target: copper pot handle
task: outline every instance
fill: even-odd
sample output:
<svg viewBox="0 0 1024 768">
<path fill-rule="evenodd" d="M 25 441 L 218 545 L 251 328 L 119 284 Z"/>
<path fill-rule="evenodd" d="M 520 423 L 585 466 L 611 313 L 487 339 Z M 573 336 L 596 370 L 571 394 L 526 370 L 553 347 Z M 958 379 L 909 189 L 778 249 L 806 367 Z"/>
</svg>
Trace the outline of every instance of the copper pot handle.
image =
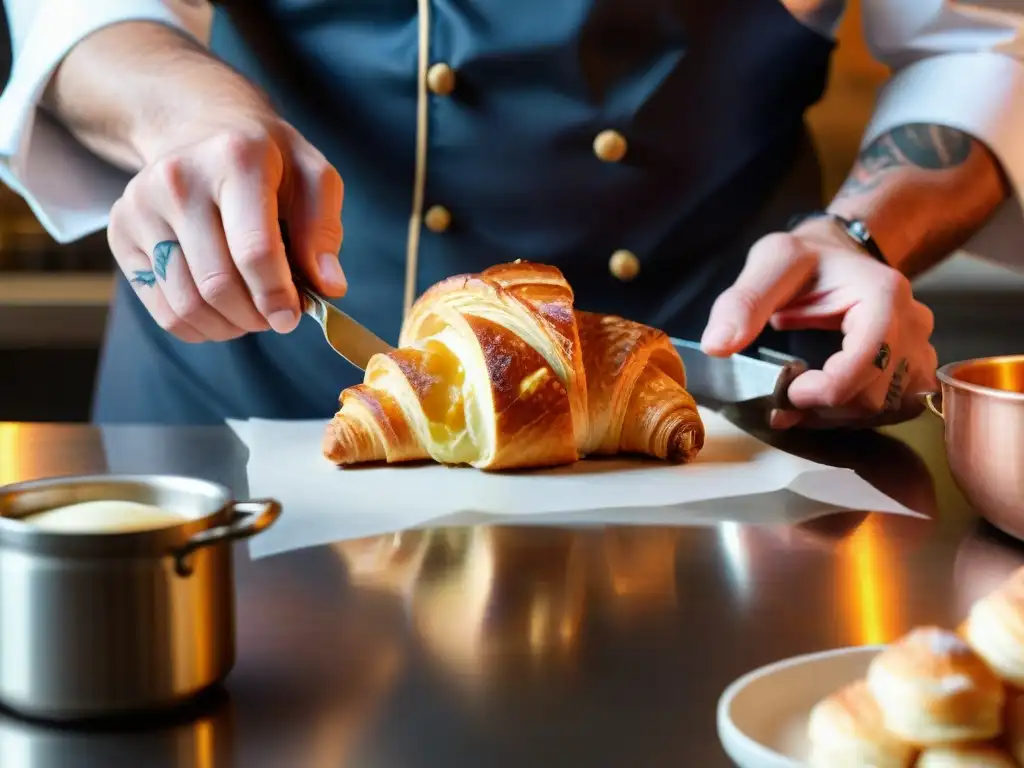
<svg viewBox="0 0 1024 768">
<path fill-rule="evenodd" d="M 921 394 L 921 398 L 925 406 L 936 416 L 944 420 L 944 414 L 941 405 L 941 392 L 926 392 Z M 935 402 L 936 398 L 940 398 L 938 407 Z"/>
</svg>

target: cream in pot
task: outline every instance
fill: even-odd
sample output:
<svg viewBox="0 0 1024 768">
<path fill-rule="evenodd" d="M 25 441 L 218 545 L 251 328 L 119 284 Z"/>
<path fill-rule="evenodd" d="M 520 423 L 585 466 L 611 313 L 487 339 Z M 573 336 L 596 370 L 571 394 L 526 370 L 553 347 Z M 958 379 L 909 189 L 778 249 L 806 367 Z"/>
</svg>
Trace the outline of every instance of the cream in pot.
<svg viewBox="0 0 1024 768">
<path fill-rule="evenodd" d="M 188 518 L 180 513 L 163 509 L 154 505 L 115 499 L 109 499 L 76 503 L 26 515 L 20 520 L 34 527 L 45 530 L 66 533 L 121 533 L 156 529 L 184 523 Z"/>
</svg>

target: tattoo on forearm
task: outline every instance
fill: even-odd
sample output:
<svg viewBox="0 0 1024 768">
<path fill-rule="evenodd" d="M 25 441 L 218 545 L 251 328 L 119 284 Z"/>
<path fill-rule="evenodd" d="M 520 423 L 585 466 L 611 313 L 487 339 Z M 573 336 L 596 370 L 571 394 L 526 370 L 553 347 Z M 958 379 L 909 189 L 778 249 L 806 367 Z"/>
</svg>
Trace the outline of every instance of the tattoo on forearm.
<svg viewBox="0 0 1024 768">
<path fill-rule="evenodd" d="M 869 191 L 881 184 L 890 170 L 903 167 L 914 167 L 926 170 L 943 170 L 964 164 L 972 151 L 974 140 L 966 133 L 946 126 L 923 124 L 912 124 L 898 127 L 878 138 L 862 152 L 837 197 L 848 197 Z"/>
<path fill-rule="evenodd" d="M 131 283 L 147 287 L 154 287 L 158 279 L 166 281 L 167 275 L 167 269 L 173 253 L 175 249 L 180 247 L 179 242 L 172 240 L 160 241 L 154 246 L 152 260 L 153 268 L 149 270 L 135 270 L 133 275 L 130 279 Z"/>
<path fill-rule="evenodd" d="M 907 125 L 894 130 L 889 134 L 899 150 L 910 162 L 919 167 L 934 170 L 938 170 L 957 166 L 965 162 L 971 150 L 972 141 L 971 137 L 959 130 L 943 126 L 933 125 Z"/>
</svg>

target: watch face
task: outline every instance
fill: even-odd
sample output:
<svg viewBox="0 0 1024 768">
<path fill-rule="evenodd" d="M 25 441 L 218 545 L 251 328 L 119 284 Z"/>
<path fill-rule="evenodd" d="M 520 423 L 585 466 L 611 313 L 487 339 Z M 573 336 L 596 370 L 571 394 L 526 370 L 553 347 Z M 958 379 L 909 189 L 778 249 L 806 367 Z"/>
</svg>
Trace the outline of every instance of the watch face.
<svg viewBox="0 0 1024 768">
<path fill-rule="evenodd" d="M 864 245 L 870 236 L 867 231 L 867 228 L 862 221 L 855 220 L 847 224 L 846 230 L 850 233 L 850 237 L 862 245 Z"/>
</svg>

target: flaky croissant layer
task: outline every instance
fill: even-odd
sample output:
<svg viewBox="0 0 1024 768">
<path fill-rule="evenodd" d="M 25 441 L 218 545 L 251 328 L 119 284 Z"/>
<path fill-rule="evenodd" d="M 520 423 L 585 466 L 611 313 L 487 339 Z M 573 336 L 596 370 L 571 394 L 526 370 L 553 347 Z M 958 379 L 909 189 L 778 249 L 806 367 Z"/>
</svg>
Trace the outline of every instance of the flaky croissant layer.
<svg viewBox="0 0 1024 768">
<path fill-rule="evenodd" d="M 695 401 L 685 388 L 686 378 L 681 359 L 664 332 L 619 317 L 574 311 L 572 291 L 559 270 L 545 265 L 519 262 L 491 267 L 480 274 L 455 276 L 436 284 L 415 303 L 405 321 L 397 350 L 371 359 L 362 384 L 343 390 L 340 409 L 325 430 L 323 453 L 337 465 L 384 461 L 392 463 L 429 459 L 448 464 L 467 464 L 483 469 L 534 468 L 572 463 L 585 455 L 631 453 L 682 463 L 693 459 L 702 448 L 705 434 Z"/>
</svg>

